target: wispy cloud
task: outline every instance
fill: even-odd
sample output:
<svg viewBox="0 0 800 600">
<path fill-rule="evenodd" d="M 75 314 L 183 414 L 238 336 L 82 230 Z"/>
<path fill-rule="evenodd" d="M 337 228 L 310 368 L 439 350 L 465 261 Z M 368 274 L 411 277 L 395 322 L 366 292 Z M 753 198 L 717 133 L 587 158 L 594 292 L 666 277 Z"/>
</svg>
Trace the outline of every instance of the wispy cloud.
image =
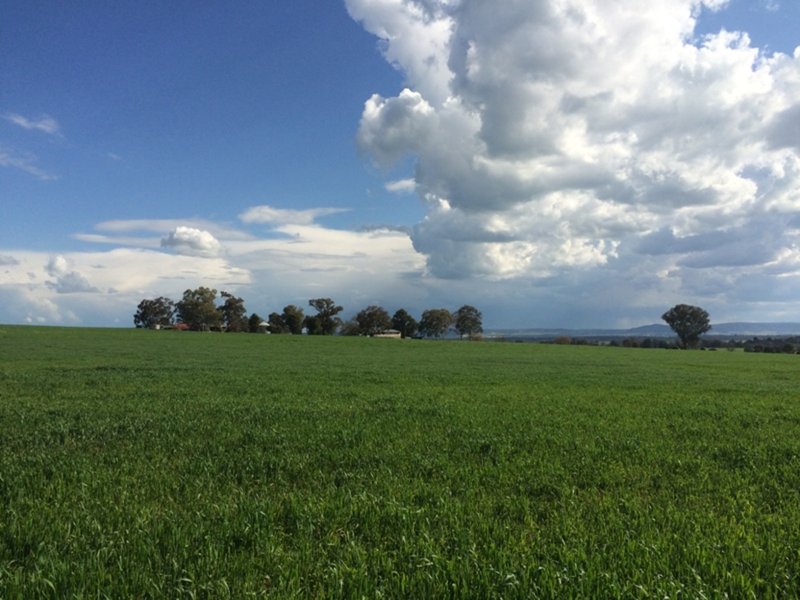
<svg viewBox="0 0 800 600">
<path fill-rule="evenodd" d="M 18 154 L 0 147 L 0 166 L 17 169 L 44 181 L 53 180 L 57 179 L 57 177 L 40 168 L 36 163 L 38 158 L 30 153 Z"/>
<path fill-rule="evenodd" d="M 322 217 L 350 211 L 345 208 L 315 208 L 302 210 L 286 209 L 277 208 L 267 205 L 258 205 L 250 208 L 238 216 L 242 222 L 250 224 L 261 224 L 284 225 L 288 224 L 299 225 L 303 224 L 308 225 L 313 223 L 318 219 Z"/>
<path fill-rule="evenodd" d="M 60 127 L 57 121 L 52 117 L 45 115 L 38 118 L 28 118 L 22 115 L 14 113 L 8 113 L 3 116 L 6 120 L 18 126 L 28 130 L 35 130 L 43 132 L 47 134 L 56 136 L 60 135 Z"/>
</svg>

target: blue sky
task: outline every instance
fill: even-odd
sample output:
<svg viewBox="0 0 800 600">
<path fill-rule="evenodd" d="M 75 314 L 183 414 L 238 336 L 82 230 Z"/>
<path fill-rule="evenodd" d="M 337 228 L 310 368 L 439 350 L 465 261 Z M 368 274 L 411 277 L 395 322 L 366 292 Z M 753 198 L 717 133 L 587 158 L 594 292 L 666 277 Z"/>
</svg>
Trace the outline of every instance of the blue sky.
<svg viewBox="0 0 800 600">
<path fill-rule="evenodd" d="M 263 315 L 320 296 L 334 297 L 350 316 L 370 303 L 419 314 L 425 308 L 477 305 L 489 327 L 626 326 L 654 322 L 665 309 L 679 301 L 703 305 L 715 320 L 800 320 L 800 51 L 800 5 L 783 0 L 658 0 L 643 14 L 635 0 L 621 0 L 612 12 L 589 0 L 560 11 L 545 0 L 488 4 L 479 0 L 298 0 L 243 3 L 136 2 L 0 3 L 0 323 L 129 326 L 139 299 L 164 295 L 178 299 L 185 288 L 207 285 L 243 296 L 249 309 Z"/>
</svg>

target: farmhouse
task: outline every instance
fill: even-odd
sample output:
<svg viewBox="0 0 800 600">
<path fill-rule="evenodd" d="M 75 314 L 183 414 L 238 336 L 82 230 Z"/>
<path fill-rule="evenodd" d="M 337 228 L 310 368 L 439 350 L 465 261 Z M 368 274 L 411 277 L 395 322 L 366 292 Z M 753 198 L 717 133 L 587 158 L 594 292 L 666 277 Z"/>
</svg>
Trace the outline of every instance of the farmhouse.
<svg viewBox="0 0 800 600">
<path fill-rule="evenodd" d="M 380 338 L 384 338 L 401 339 L 402 335 L 400 331 L 392 329 L 389 329 L 373 335 L 372 337 Z"/>
</svg>

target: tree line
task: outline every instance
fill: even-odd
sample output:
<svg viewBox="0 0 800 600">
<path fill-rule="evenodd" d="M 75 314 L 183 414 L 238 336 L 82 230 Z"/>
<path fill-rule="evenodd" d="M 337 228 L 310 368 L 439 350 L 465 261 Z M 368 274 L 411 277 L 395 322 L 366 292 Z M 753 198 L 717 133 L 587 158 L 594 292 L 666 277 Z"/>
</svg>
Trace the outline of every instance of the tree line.
<svg viewBox="0 0 800 600">
<path fill-rule="evenodd" d="M 281 313 L 271 312 L 265 320 L 255 312 L 248 316 L 243 299 L 223 290 L 218 301 L 217 290 L 201 286 L 196 289 L 187 289 L 178 302 L 163 296 L 151 299 L 142 299 L 133 317 L 136 328 L 178 328 L 199 331 L 249 332 L 254 333 L 266 331 L 273 334 L 346 335 L 375 336 L 394 329 L 402 338 L 421 337 L 442 337 L 452 329 L 462 338 L 474 339 L 482 333 L 482 314 L 475 306 L 463 305 L 453 313 L 443 307 L 425 310 L 418 321 L 402 307 L 391 316 L 382 306 L 371 305 L 361 310 L 351 320 L 343 321 L 339 315 L 344 309 L 329 298 L 313 298 L 307 302 L 316 313 L 306 315 L 303 308 L 290 304 L 284 307 Z"/>
</svg>

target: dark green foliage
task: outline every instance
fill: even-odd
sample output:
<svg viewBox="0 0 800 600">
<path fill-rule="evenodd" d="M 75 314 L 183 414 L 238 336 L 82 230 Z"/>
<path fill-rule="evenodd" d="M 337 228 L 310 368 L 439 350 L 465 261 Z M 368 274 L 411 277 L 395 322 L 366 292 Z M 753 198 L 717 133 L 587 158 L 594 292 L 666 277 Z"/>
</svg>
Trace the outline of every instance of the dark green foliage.
<svg viewBox="0 0 800 600">
<path fill-rule="evenodd" d="M 322 324 L 321 319 L 316 315 L 311 316 L 306 316 L 303 322 L 303 327 L 305 328 L 307 335 L 323 335 Z"/>
<path fill-rule="evenodd" d="M 428 337 L 440 337 L 447 332 L 453 320 L 451 313 L 447 309 L 441 308 L 439 309 L 430 309 L 423 312 L 419 325 L 419 332 Z"/>
<path fill-rule="evenodd" d="M 0 599 L 86 598 L 794 598 L 800 596 L 800 404 L 797 399 L 797 356 L 724 352 L 693 353 L 532 344 L 387 343 L 362 338 L 158 334 L 143 331 L 0 327 Z"/>
<path fill-rule="evenodd" d="M 293 305 L 288 305 L 284 307 L 283 312 L 280 318 L 286 329 L 286 333 L 297 335 L 301 334 L 304 326 L 304 322 L 305 318 L 303 309 Z"/>
<path fill-rule="evenodd" d="M 291 332 L 289 327 L 286 323 L 281 315 L 274 312 L 269 314 L 268 321 L 268 329 L 270 333 L 275 334 L 282 334 Z"/>
<path fill-rule="evenodd" d="M 663 314 L 662 318 L 673 330 L 678 336 L 681 342 L 682 347 L 687 348 L 693 348 L 697 346 L 701 335 L 711 329 L 709 314 L 703 309 L 699 307 L 684 304 L 680 304 L 675 306 Z"/>
<path fill-rule="evenodd" d="M 252 313 L 248 320 L 248 331 L 251 333 L 260 333 L 260 325 L 264 320 L 256 313 Z"/>
<path fill-rule="evenodd" d="M 392 327 L 401 332 L 401 336 L 404 338 L 411 338 L 417 333 L 419 325 L 417 321 L 404 309 L 398 309 L 392 317 Z"/>
<path fill-rule="evenodd" d="M 187 289 L 184 293 L 182 299 L 176 303 L 177 314 L 180 321 L 187 324 L 195 331 L 206 331 L 220 328 L 222 323 L 222 315 L 216 306 L 216 290 L 200 286 L 196 290 Z"/>
<path fill-rule="evenodd" d="M 462 305 L 453 316 L 453 323 L 456 330 L 462 339 L 465 334 L 471 339 L 483 332 L 482 325 L 482 314 L 476 307 L 469 305 Z"/>
<path fill-rule="evenodd" d="M 355 319 L 358 325 L 359 334 L 370 336 L 378 334 L 392 327 L 392 321 L 388 313 L 383 307 L 372 305 L 360 311 L 357 315 Z"/>
<path fill-rule="evenodd" d="M 344 309 L 340 306 L 336 305 L 332 299 L 328 298 L 309 299 L 309 305 L 317 311 L 316 315 L 306 319 L 305 325 L 310 335 L 333 335 L 341 323 L 341 319 L 337 315 Z"/>
<path fill-rule="evenodd" d="M 346 336 L 357 336 L 362 335 L 358 322 L 353 319 L 342 322 L 339 331 L 339 335 Z"/>
<path fill-rule="evenodd" d="M 164 297 L 159 297 L 154 299 L 143 299 L 139 304 L 136 312 L 134 316 L 134 323 L 137 328 L 146 328 L 151 329 L 157 327 L 169 326 L 173 323 L 173 319 L 175 312 L 175 305 L 171 299 Z"/>
<path fill-rule="evenodd" d="M 224 300 L 223 304 L 218 307 L 221 317 L 222 324 L 225 330 L 229 332 L 242 332 L 250 330 L 246 315 L 246 311 L 243 299 L 235 296 L 225 291 L 221 291 L 221 296 Z"/>
</svg>

